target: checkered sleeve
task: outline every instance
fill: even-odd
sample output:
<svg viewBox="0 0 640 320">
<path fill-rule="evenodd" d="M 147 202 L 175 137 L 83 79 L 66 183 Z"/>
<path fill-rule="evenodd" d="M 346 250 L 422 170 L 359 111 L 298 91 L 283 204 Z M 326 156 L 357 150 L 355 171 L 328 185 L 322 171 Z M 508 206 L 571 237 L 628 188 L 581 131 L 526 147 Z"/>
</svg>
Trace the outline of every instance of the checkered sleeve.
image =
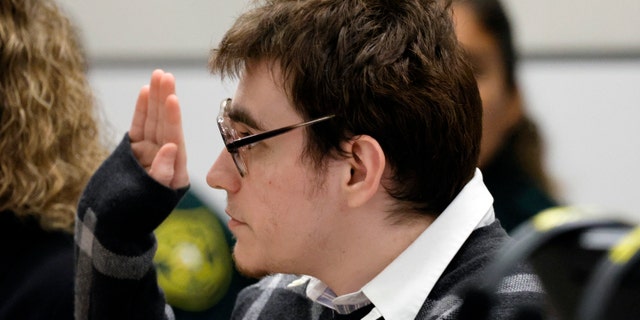
<svg viewBox="0 0 640 320">
<path fill-rule="evenodd" d="M 110 156 L 93 175 L 83 193 L 78 206 L 75 237 L 76 247 L 75 319 L 173 319 L 173 313 L 166 303 L 162 291 L 158 286 L 153 260 L 156 248 L 156 242 L 153 231 L 170 213 L 189 187 L 176 190 L 165 187 L 152 179 L 140 165 L 132 153 L 128 135 L 124 139 Z"/>
</svg>

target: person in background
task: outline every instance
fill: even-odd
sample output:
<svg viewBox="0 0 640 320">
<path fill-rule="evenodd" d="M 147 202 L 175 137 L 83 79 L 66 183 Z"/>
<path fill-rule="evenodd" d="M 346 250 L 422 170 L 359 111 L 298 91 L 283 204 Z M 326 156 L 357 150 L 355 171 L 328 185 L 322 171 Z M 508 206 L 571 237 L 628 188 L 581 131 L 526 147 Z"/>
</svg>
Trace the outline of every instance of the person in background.
<svg viewBox="0 0 640 320">
<path fill-rule="evenodd" d="M 233 254 L 237 267 L 245 274 L 262 280 L 239 293 L 232 319 L 455 319 L 460 311 L 463 290 L 480 278 L 508 236 L 494 216 L 491 196 L 477 167 L 482 133 L 482 106 L 474 74 L 455 36 L 449 5 L 437 0 L 269 0 L 260 2 L 239 17 L 210 56 L 211 72 L 239 80 L 233 98 L 222 98 L 216 123 L 226 146 L 206 176 L 208 185 L 226 191 L 228 226 L 236 238 Z M 156 282 L 157 271 L 151 260 L 156 243 L 153 233 L 190 188 L 180 106 L 173 75 L 158 69 L 152 73 L 150 84 L 141 88 L 129 131 L 88 183 L 78 205 L 76 318 L 83 319 L 170 319 L 174 316 Z M 544 296 L 537 277 L 527 269 L 517 267 L 503 281 L 490 319 L 512 319 L 521 304 L 541 303 Z"/>
<path fill-rule="evenodd" d="M 86 75 L 87 65 L 76 31 L 68 19 L 52 0 L 2 0 L 0 4 L 0 252 L 0 319 L 73 319 L 74 259 L 73 243 L 74 219 L 80 195 L 90 176 L 109 153 L 100 133 L 100 124 L 93 97 Z"/>
<path fill-rule="evenodd" d="M 510 23 L 505 11 L 499 0 L 454 0 L 453 10 L 457 37 L 467 52 L 473 66 L 483 105 L 483 134 L 479 162 L 479 166 L 482 170 L 485 183 L 493 196 L 496 216 L 506 230 L 510 231 L 542 210 L 558 205 L 554 195 L 551 181 L 545 169 L 543 161 L 543 142 L 533 121 L 527 116 L 516 74 L 517 60 Z"/>
</svg>

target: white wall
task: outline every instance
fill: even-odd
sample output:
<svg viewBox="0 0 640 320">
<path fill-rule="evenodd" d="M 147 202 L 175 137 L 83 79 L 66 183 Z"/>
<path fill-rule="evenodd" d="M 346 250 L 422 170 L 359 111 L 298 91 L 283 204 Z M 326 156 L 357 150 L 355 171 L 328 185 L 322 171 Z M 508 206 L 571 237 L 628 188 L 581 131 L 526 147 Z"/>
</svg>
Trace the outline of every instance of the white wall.
<svg viewBox="0 0 640 320">
<path fill-rule="evenodd" d="M 219 41 L 225 31 L 250 0 L 110 0 L 106 1 L 94 0 L 57 0 L 81 28 L 84 40 L 90 56 L 94 59 L 127 60 L 145 60 L 151 58 L 162 58 L 183 59 L 206 58 L 209 49 Z"/>
<path fill-rule="evenodd" d="M 525 91 L 529 111 L 539 124 L 547 143 L 547 164 L 568 204 L 591 204 L 621 212 L 640 221 L 640 207 L 636 201 L 640 195 L 640 126 L 638 122 L 640 118 L 640 58 L 632 60 L 591 61 L 531 61 L 523 63 L 520 75 Z"/>
<path fill-rule="evenodd" d="M 510 15 L 516 37 L 516 42 L 521 52 L 526 55 L 537 54 L 577 54 L 640 53 L 640 43 L 640 1 L 634 0 L 502 0 Z"/>
</svg>

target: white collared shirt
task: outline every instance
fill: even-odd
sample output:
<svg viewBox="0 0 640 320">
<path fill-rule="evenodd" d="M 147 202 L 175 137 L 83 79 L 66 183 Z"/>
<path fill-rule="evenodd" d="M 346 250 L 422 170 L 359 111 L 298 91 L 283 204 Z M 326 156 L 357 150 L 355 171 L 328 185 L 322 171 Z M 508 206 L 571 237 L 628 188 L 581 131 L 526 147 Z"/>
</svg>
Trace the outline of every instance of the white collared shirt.
<svg viewBox="0 0 640 320">
<path fill-rule="evenodd" d="M 465 241 L 475 229 L 491 224 L 495 219 L 492 203 L 493 198 L 484 184 L 480 170 L 476 169 L 474 176 L 441 214 L 420 236 L 380 273 L 363 287 L 360 291 L 337 297 L 326 285 L 316 278 L 305 276 L 304 281 L 309 280 L 306 293 L 309 298 L 341 313 L 347 313 L 372 302 L 375 306 L 372 314 L 383 316 L 387 320 L 414 320 L 433 287 Z"/>
</svg>

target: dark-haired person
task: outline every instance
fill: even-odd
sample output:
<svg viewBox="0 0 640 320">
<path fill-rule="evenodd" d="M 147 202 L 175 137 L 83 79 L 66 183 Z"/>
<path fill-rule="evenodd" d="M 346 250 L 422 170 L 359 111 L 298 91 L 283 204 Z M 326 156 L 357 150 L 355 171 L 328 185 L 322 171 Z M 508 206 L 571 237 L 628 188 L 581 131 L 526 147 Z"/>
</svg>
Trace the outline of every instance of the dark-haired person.
<svg viewBox="0 0 640 320">
<path fill-rule="evenodd" d="M 494 198 L 495 215 L 506 230 L 510 231 L 539 212 L 557 204 L 552 191 L 552 184 L 543 164 L 543 142 L 533 121 L 527 116 L 516 75 L 517 58 L 509 19 L 504 8 L 498 0 L 454 0 L 453 10 L 457 37 L 468 53 L 475 73 L 483 106 L 483 134 L 479 159 L 479 166 L 482 170 L 485 183 Z"/>
<path fill-rule="evenodd" d="M 206 176 L 208 184 L 227 193 L 226 213 L 230 216 L 229 226 L 236 239 L 233 259 L 242 273 L 263 279 L 239 293 L 232 319 L 456 319 L 463 289 L 481 274 L 508 237 L 494 217 L 491 195 L 485 186 L 477 166 L 482 130 L 482 107 L 474 75 L 456 39 L 449 5 L 437 0 L 276 0 L 262 2 L 239 17 L 212 54 L 209 65 L 212 73 L 239 79 L 234 97 L 222 99 L 217 124 L 226 146 Z M 79 204 L 78 223 L 84 227 L 76 239 L 80 249 L 78 263 L 81 287 L 77 315 L 80 319 L 171 318 L 155 282 L 155 271 L 148 258 L 154 250 L 153 229 L 163 220 L 189 186 L 179 104 L 175 91 L 175 78 L 159 69 L 152 74 L 150 85 L 141 90 L 130 130 L 117 149 L 92 178 Z M 505 278 L 492 319 L 509 319 L 520 303 L 540 301 L 543 296 L 536 276 L 518 268 Z"/>
</svg>

